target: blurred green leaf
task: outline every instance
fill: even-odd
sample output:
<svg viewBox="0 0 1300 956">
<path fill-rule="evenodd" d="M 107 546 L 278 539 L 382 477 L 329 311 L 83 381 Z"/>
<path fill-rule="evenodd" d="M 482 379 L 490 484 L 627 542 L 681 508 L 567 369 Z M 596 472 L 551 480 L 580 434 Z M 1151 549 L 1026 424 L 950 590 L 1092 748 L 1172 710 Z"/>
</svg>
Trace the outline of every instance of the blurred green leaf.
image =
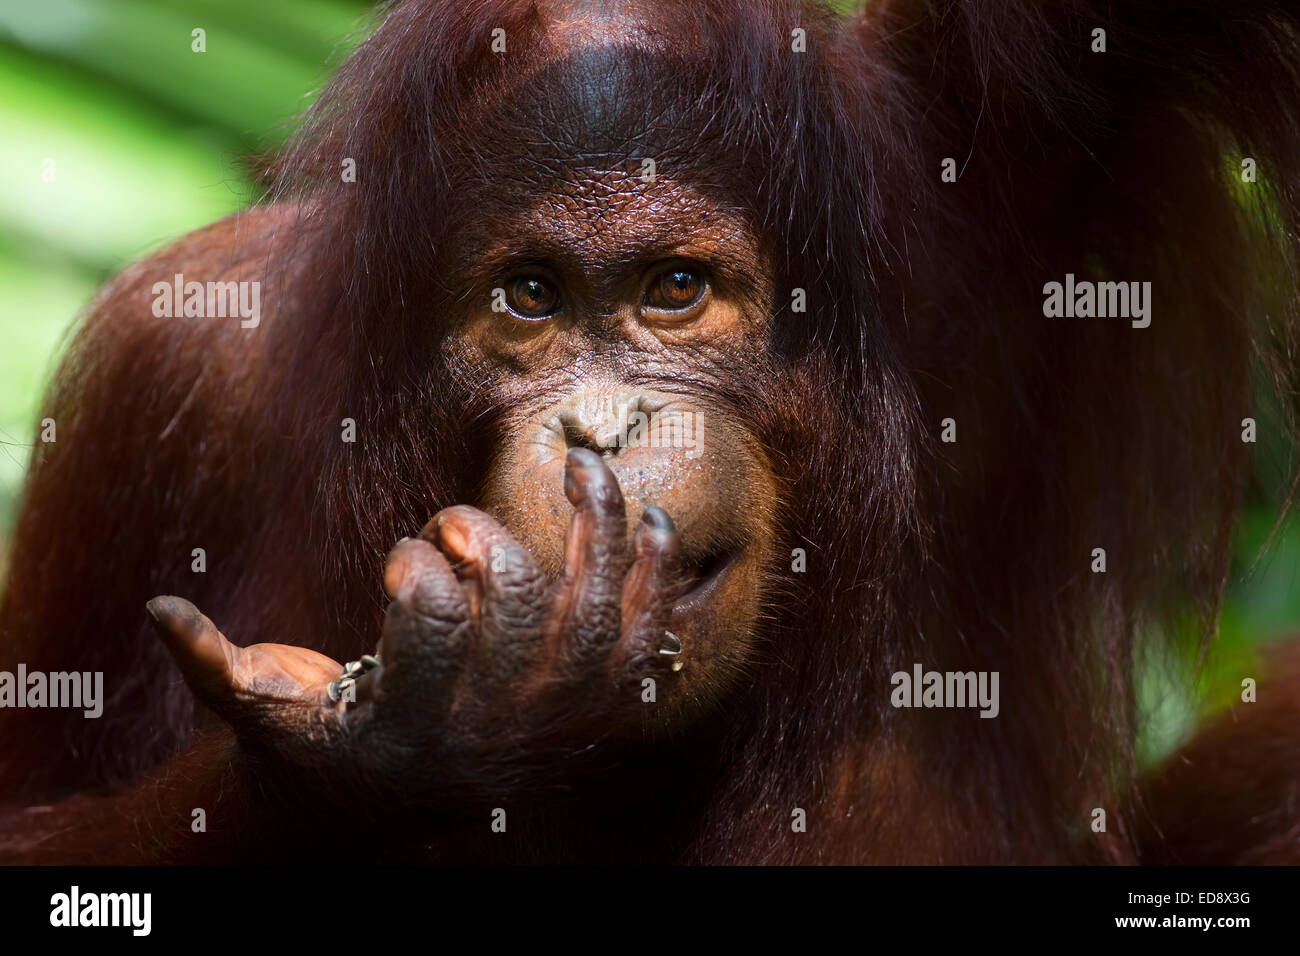
<svg viewBox="0 0 1300 956">
<path fill-rule="evenodd" d="M 0 36 L 7 32 L 18 45 L 91 73 L 112 84 L 155 101 L 185 117 L 229 132 L 247 149 L 261 144 L 265 138 L 280 140 L 290 131 L 292 118 L 310 104 L 311 93 L 324 82 L 341 39 L 361 22 L 354 4 L 239 0 L 180 2 L 173 0 L 120 0 L 111 4 L 89 0 L 42 0 L 38 3 L 13 4 L 0 10 Z M 193 52 L 192 30 L 204 29 L 206 52 Z"/>
</svg>

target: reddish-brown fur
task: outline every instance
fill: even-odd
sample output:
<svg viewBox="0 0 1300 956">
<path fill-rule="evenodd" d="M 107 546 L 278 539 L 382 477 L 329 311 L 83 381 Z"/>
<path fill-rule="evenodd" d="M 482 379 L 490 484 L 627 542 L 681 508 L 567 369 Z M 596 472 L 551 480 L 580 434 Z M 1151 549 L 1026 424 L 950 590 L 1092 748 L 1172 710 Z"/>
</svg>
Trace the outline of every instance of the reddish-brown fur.
<svg viewBox="0 0 1300 956">
<path fill-rule="evenodd" d="M 1262 683 L 1258 709 L 1192 747 L 1193 784 L 1168 771 L 1143 796 L 1135 776 L 1134 658 L 1143 638 L 1191 603 L 1210 635 L 1227 574 L 1230 536 L 1249 462 L 1239 422 L 1253 414 L 1252 359 L 1291 401 L 1300 159 L 1300 15 L 1284 2 L 928 3 L 881 0 L 845 24 L 810 6 L 689 1 L 633 5 L 624 15 L 659 32 L 660 54 L 627 53 L 658 128 L 625 130 L 630 143 L 683 150 L 711 110 L 704 165 L 743 184 L 774 255 L 778 304 L 796 287 L 809 290 L 808 313 L 779 308 L 773 380 L 735 394 L 769 448 L 788 503 L 778 540 L 809 551 L 808 573 L 777 572 L 758 656 L 724 708 L 671 741 L 648 744 L 511 823 L 536 838 L 495 844 L 481 826 L 441 833 L 432 858 L 737 862 L 1124 862 L 1188 858 L 1200 861 L 1297 862 L 1297 714 L 1275 701 L 1298 685 Z M 566 17 L 602 23 L 601 4 L 402 4 L 334 81 L 284 160 L 274 202 L 204 230 L 118 277 L 94 303 L 43 412 L 59 421 L 59 443 L 37 450 L 0 617 L 0 668 L 103 670 L 110 696 L 99 722 L 52 711 L 0 711 L 2 791 L 28 805 L 130 784 L 186 746 L 202 719 L 141 611 L 154 594 L 185 594 L 238 642 L 303 643 L 345 660 L 373 648 L 384 604 L 379 582 L 385 551 L 441 507 L 474 499 L 486 465 L 478 423 L 492 414 L 407 358 L 429 330 L 410 318 L 419 303 L 456 301 L 457 233 L 478 199 L 454 184 L 511 99 L 510 76 L 525 70 L 543 89 L 566 78 L 566 48 L 547 38 Z M 177 272 L 263 279 L 262 329 L 151 318 L 149 285 Z M 1154 283 L 1153 324 L 1043 318 L 1042 285 L 1070 273 Z M 999 670 L 1002 715 L 892 709 L 889 676 L 918 662 L 940 670 Z M 134 860 L 204 853 L 149 821 L 137 798 L 130 832 L 103 851 Z M 10 858 L 84 857 L 40 836 L 30 815 L 11 818 Z M 1229 188 L 1240 156 L 1258 159 L 1260 178 L 1237 204 Z M 351 448 L 334 440 L 346 415 L 368 439 Z M 495 26 L 511 39 L 504 58 L 486 52 Z M 340 157 L 357 158 L 358 183 L 339 182 Z M 192 547 L 207 548 L 210 573 L 189 572 Z M 789 53 L 793 27 L 808 29 L 808 54 Z M 957 420 L 958 444 L 938 443 L 941 419 Z M 1090 832 L 1091 808 L 1108 808 L 1108 833 Z M 190 757 L 170 779 L 208 780 Z M 1106 28 L 1109 53 L 1089 52 L 1092 28 Z M 1092 548 L 1106 548 L 1108 573 L 1089 573 Z M 945 156 L 962 170 L 956 184 L 939 181 Z M 792 808 L 808 810 L 808 832 L 791 832 Z M 92 819 L 80 795 L 62 820 Z M 1206 749 L 1232 748 L 1230 768 Z"/>
</svg>

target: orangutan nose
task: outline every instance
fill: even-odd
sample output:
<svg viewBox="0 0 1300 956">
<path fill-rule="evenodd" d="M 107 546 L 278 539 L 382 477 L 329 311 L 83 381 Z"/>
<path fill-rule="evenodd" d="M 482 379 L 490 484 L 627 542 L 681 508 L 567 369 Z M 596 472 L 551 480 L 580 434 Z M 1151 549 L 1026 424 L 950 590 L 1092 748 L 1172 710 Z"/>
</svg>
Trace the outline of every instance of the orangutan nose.
<svg viewBox="0 0 1300 956">
<path fill-rule="evenodd" d="M 604 393 L 586 393 L 578 396 L 559 409 L 548 423 L 548 428 L 562 438 L 566 449 L 578 447 L 588 449 L 609 459 L 620 454 L 628 447 L 629 428 L 635 432 L 637 421 L 648 422 L 667 404 L 666 398 L 660 398 L 641 392 L 620 394 Z"/>
<path fill-rule="evenodd" d="M 652 503 L 669 515 L 679 534 L 689 561 L 702 560 L 714 551 L 731 546 L 726 523 L 741 509 L 744 486 L 735 483 L 737 465 L 749 451 L 731 431 L 706 429 L 705 412 L 687 396 L 643 388 L 600 385 L 569 393 L 523 424 L 513 452 L 502 457 L 481 499 L 483 510 L 498 518 L 535 557 L 548 575 L 562 575 L 566 566 L 565 544 L 575 508 L 566 493 L 566 470 L 569 453 L 579 448 L 600 456 L 622 492 L 630 542 L 643 513 Z"/>
</svg>

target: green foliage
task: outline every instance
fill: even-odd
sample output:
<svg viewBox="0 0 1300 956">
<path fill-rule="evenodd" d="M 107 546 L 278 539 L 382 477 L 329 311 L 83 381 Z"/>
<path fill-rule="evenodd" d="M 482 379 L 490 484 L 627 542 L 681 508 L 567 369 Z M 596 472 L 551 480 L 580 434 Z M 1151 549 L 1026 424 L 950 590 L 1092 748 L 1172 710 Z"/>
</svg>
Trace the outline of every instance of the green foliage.
<svg viewBox="0 0 1300 956">
<path fill-rule="evenodd" d="M 135 259 L 189 231 L 246 205 L 256 192 L 250 159 L 274 149 L 292 130 L 295 119 L 351 44 L 342 40 L 368 23 L 370 5 L 356 0 L 41 0 L 0 6 L 0 244 L 0 554 L 11 527 L 41 397 L 69 325 L 102 280 Z M 205 30 L 206 53 L 192 51 L 194 28 Z"/>
</svg>

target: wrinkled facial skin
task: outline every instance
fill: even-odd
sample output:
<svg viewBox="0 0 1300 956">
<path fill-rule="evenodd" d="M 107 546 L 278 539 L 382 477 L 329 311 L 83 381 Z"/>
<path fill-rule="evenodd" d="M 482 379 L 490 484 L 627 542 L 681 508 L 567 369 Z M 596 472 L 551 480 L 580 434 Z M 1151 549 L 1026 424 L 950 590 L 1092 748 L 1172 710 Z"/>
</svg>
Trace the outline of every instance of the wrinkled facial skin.
<svg viewBox="0 0 1300 956">
<path fill-rule="evenodd" d="M 470 307 L 443 344 L 444 355 L 461 388 L 486 390 L 486 404 L 498 412 L 497 443 L 479 506 L 504 524 L 552 577 L 563 574 L 565 534 L 573 509 L 564 492 L 565 455 L 573 446 L 597 451 L 614 474 L 626 500 L 629 539 L 647 504 L 659 505 L 672 518 L 680 537 L 680 585 L 669 628 L 681 645 L 657 713 L 680 717 L 718 698 L 752 652 L 752 637 L 762 606 L 764 570 L 771 562 L 777 484 L 762 446 L 730 399 L 765 378 L 773 290 L 770 271 L 746 216 L 664 176 L 647 183 L 634 169 L 577 170 L 543 193 L 521 193 L 484 211 L 479 232 L 467 231 L 467 260 L 480 265 L 460 296 Z"/>
</svg>

